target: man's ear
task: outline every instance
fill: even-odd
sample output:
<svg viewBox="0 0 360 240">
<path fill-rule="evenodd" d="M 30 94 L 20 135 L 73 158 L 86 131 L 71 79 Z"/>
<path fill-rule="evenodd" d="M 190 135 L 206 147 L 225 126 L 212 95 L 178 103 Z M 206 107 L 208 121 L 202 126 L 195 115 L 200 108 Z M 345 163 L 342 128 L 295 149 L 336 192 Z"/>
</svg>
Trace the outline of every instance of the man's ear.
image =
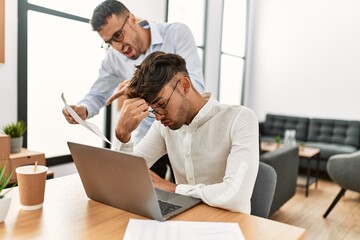
<svg viewBox="0 0 360 240">
<path fill-rule="evenodd" d="M 138 19 L 133 15 L 135 14 L 129 13 L 129 20 L 131 24 L 135 24 L 140 20 Z"/>
<path fill-rule="evenodd" d="M 191 82 L 189 78 L 185 76 L 183 78 L 179 80 L 180 82 L 181 89 L 183 90 L 185 94 L 187 94 L 191 88 Z"/>
</svg>

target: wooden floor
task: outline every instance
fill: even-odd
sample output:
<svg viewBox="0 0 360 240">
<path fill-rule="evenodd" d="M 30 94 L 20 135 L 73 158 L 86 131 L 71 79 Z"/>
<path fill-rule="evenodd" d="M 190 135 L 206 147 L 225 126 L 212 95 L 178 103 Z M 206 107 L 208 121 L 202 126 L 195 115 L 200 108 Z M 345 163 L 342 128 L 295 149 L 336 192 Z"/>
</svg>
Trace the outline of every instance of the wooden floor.
<svg viewBox="0 0 360 240">
<path fill-rule="evenodd" d="M 345 194 L 329 214 L 325 220 L 322 216 L 325 212 L 333 200 L 340 190 L 340 187 L 329 180 L 324 179 L 320 179 L 316 190 L 313 184 L 309 191 L 309 196 L 305 198 L 305 190 L 298 187 L 296 195 L 279 210 L 272 215 L 270 219 L 300 227 L 305 228 L 307 231 L 305 239 L 310 240 L 314 239 L 319 240 L 330 240 L 344 239 L 351 240 L 360 239 L 360 194 L 352 191 L 347 191 Z"/>
</svg>

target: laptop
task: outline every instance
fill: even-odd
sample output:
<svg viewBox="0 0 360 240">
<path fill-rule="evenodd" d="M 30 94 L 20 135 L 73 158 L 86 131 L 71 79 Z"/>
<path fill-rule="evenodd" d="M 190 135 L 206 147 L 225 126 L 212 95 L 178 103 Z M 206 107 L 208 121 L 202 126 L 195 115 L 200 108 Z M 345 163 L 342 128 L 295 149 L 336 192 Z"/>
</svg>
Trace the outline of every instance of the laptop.
<svg viewBox="0 0 360 240">
<path fill-rule="evenodd" d="M 144 158 L 127 153 L 118 151 L 70 142 L 68 142 L 68 146 L 85 190 L 88 197 L 93 200 L 102 203 L 155 220 L 163 221 L 183 212 L 200 203 L 200 199 L 160 190 L 153 187 L 151 178 Z"/>
</svg>

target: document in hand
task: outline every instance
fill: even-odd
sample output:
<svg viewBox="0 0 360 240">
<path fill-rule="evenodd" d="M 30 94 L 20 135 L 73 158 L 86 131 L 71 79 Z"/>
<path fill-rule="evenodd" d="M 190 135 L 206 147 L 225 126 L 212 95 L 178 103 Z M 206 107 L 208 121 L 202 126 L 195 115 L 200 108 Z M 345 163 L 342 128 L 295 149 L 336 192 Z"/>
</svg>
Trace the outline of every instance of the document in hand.
<svg viewBox="0 0 360 240">
<path fill-rule="evenodd" d="M 166 240 L 170 239 L 189 240 L 216 240 L 220 239 L 233 240 L 241 240 L 246 239 L 242 233 L 238 223 L 210 222 L 201 222 L 179 221 L 162 221 L 150 220 L 130 219 L 124 236 L 123 240 Z"/>
<path fill-rule="evenodd" d="M 94 133 L 105 141 L 109 143 L 110 144 L 112 144 L 104 135 L 98 127 L 94 124 L 90 122 L 82 120 L 74 110 L 68 105 L 66 99 L 65 101 L 64 93 L 62 93 L 61 97 L 65 106 L 66 109 L 76 122 L 82 125 L 89 130 Z"/>
</svg>

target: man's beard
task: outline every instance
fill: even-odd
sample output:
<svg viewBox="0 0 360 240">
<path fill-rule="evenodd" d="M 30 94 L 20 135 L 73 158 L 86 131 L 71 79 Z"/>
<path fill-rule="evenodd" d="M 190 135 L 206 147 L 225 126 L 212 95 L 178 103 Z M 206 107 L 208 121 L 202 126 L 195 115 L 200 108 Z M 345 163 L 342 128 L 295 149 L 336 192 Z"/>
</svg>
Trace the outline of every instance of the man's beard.
<svg viewBox="0 0 360 240">
<path fill-rule="evenodd" d="M 176 119 L 173 124 L 168 127 L 172 130 L 176 130 L 181 128 L 185 123 L 187 116 L 190 104 L 189 105 L 189 100 L 183 96 L 182 97 L 182 104 L 181 104 L 177 114 Z"/>
</svg>

